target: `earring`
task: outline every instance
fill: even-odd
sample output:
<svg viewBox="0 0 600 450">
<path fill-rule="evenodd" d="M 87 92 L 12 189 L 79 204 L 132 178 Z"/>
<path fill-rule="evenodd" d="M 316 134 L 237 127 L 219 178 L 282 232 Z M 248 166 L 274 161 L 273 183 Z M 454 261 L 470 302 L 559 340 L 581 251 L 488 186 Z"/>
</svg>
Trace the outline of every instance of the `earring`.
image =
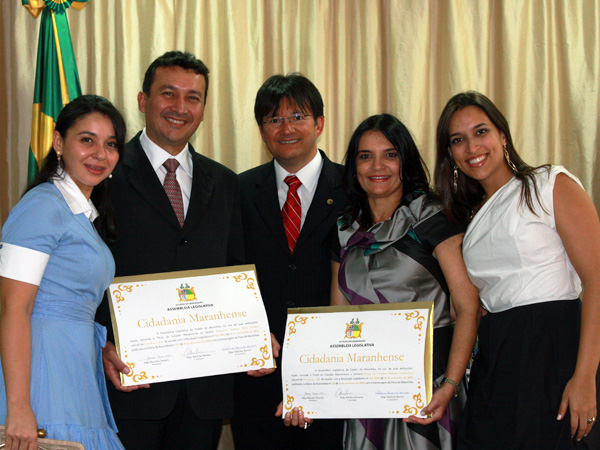
<svg viewBox="0 0 600 450">
<path fill-rule="evenodd" d="M 112 172 L 111 174 L 109 174 L 108 178 L 111 179 L 113 178 Z"/>
<path fill-rule="evenodd" d="M 506 145 L 503 146 L 504 156 L 505 158 L 509 167 L 510 167 L 513 172 L 513 173 L 517 173 L 518 171 L 515 165 L 510 159 L 508 151 Z"/>
<path fill-rule="evenodd" d="M 57 159 L 60 166 L 62 162 L 61 158 L 62 156 L 61 152 L 56 152 L 57 154 Z"/>
<path fill-rule="evenodd" d="M 455 193 L 457 191 L 458 179 L 458 168 L 456 164 L 454 164 L 453 169 L 453 189 Z"/>
</svg>

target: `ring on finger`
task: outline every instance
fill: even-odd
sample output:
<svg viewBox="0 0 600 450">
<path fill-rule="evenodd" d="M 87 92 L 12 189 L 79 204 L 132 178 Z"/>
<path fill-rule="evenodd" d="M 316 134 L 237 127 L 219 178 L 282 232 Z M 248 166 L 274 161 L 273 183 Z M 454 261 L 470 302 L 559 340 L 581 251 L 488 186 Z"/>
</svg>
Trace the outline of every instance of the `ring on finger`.
<svg viewBox="0 0 600 450">
<path fill-rule="evenodd" d="M 308 427 L 310 426 L 310 423 L 306 422 L 305 421 L 304 428 L 305 430 L 309 428 Z"/>
<path fill-rule="evenodd" d="M 591 424 L 595 422 L 596 418 L 595 415 L 594 417 L 587 419 L 587 424 Z"/>
</svg>

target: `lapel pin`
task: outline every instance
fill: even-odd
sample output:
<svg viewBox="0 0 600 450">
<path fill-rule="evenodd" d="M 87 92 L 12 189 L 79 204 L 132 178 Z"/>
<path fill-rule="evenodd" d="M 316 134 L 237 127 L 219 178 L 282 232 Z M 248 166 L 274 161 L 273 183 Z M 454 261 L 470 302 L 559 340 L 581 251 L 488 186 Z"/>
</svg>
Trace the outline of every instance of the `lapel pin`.
<svg viewBox="0 0 600 450">
<path fill-rule="evenodd" d="M 327 200 L 327 204 L 330 205 L 332 205 L 334 202 L 334 200 L 330 198 L 330 199 Z"/>
</svg>

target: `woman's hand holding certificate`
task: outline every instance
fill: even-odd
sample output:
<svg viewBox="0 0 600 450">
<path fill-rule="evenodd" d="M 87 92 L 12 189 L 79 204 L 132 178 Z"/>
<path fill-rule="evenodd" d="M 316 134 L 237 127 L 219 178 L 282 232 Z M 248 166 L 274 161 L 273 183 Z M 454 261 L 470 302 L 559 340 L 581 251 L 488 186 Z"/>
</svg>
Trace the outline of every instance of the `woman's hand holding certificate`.
<svg viewBox="0 0 600 450">
<path fill-rule="evenodd" d="M 282 365 L 283 391 L 283 416 L 297 408 L 303 413 L 303 417 L 320 418 L 402 418 L 419 415 L 421 410 L 429 403 L 432 393 L 432 326 L 430 320 L 433 315 L 433 304 L 429 302 L 413 302 L 388 304 L 289 309 Z"/>
</svg>

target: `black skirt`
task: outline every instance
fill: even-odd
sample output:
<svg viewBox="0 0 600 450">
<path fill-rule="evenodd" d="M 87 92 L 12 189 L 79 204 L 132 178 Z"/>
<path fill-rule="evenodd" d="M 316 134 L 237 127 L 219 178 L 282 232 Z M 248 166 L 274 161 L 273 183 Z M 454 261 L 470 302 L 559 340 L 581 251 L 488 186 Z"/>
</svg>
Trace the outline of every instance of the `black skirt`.
<svg viewBox="0 0 600 450">
<path fill-rule="evenodd" d="M 554 301 L 514 308 L 498 313 L 491 313 L 482 318 L 479 329 L 479 350 L 473 364 L 467 402 L 459 427 L 458 450 L 531 450 L 600 449 L 600 428 L 597 423 L 588 436 L 577 442 L 571 435 L 569 413 L 560 422 L 556 419 L 565 386 L 574 373 L 578 350 L 581 316 L 581 302 L 577 300 Z M 600 404 L 600 373 L 598 373 L 596 395 Z"/>
</svg>

